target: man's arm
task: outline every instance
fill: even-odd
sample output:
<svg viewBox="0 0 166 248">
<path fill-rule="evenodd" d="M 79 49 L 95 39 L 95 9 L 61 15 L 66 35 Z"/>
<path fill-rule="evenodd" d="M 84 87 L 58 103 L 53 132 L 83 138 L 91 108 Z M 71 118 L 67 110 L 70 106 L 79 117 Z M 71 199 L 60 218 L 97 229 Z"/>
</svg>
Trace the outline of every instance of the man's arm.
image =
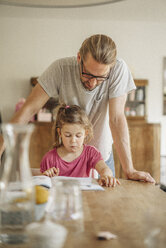
<svg viewBox="0 0 166 248">
<path fill-rule="evenodd" d="M 114 142 L 115 147 L 119 157 L 124 172 L 128 179 L 137 180 L 142 180 L 150 182 L 155 182 L 155 180 L 151 177 L 149 173 L 141 171 L 138 171 L 134 169 L 132 160 L 130 144 L 129 134 L 127 122 L 124 112 L 124 111 L 127 95 L 126 95 L 110 99 L 109 102 L 109 122 L 112 135 Z"/>
<path fill-rule="evenodd" d="M 37 84 L 33 89 L 31 93 L 24 104 L 22 108 L 17 112 L 15 114 L 11 120 L 10 123 L 17 123 L 24 124 L 28 123 L 32 116 L 38 112 L 47 101 L 48 101 L 49 97 L 47 94 L 39 84 Z M 0 159 L 4 149 L 4 144 L 2 136 L 0 136 Z"/>
</svg>

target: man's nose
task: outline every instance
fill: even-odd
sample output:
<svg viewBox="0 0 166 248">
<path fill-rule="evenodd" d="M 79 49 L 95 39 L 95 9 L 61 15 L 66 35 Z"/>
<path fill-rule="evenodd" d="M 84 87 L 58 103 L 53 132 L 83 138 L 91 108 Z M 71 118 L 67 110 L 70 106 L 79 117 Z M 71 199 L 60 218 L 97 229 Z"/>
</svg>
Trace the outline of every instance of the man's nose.
<svg viewBox="0 0 166 248">
<path fill-rule="evenodd" d="M 91 87 L 92 87 L 96 86 L 97 82 L 96 78 L 93 78 L 89 80 L 89 83 Z"/>
</svg>

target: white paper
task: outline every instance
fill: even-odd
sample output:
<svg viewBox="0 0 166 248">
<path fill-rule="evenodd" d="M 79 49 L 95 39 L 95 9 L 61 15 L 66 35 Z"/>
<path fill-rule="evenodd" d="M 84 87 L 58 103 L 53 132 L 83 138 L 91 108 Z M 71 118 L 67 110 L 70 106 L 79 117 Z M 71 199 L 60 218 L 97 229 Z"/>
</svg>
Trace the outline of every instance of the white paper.
<svg viewBox="0 0 166 248">
<path fill-rule="evenodd" d="M 41 185 L 50 188 L 52 187 L 52 181 L 63 179 L 64 180 L 69 180 L 78 181 L 80 185 L 81 190 L 86 190 L 88 191 L 93 190 L 97 190 L 104 191 L 104 188 L 98 184 L 98 183 L 95 179 L 88 177 L 68 177 L 60 176 L 52 177 L 52 178 L 42 175 L 38 176 L 34 176 L 32 177 L 34 185 Z"/>
<path fill-rule="evenodd" d="M 58 180 L 62 179 L 65 180 L 69 180 L 78 181 L 80 185 L 81 190 L 85 190 L 88 191 L 93 190 L 97 190 L 104 191 L 104 188 L 98 184 L 98 183 L 95 179 L 88 177 L 71 177 L 57 176 L 59 177 L 54 177 L 50 180 Z"/>
<path fill-rule="evenodd" d="M 52 183 L 50 178 L 44 175 L 39 175 L 41 176 L 33 176 L 32 179 L 34 185 L 39 185 L 44 186 L 50 188 L 52 187 Z"/>
</svg>

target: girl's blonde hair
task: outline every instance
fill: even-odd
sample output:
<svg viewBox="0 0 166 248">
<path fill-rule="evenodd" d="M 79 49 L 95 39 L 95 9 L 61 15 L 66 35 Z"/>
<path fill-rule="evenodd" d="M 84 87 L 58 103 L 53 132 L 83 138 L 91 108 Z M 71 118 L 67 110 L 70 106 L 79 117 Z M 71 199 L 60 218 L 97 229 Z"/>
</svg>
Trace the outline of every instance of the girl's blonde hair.
<svg viewBox="0 0 166 248">
<path fill-rule="evenodd" d="M 67 106 L 69 105 L 63 104 L 58 107 L 58 109 L 55 124 L 55 142 L 53 146 L 55 147 L 59 147 L 62 145 L 62 141 L 59 135 L 57 130 L 58 128 L 60 129 L 62 128 L 64 124 L 78 124 L 82 125 L 86 132 L 86 136 L 84 142 L 85 143 L 87 143 L 92 139 L 93 135 L 93 128 L 91 123 L 86 114 L 79 106 L 75 105 Z"/>
<path fill-rule="evenodd" d="M 114 66 L 116 62 L 116 57 L 117 53 L 116 46 L 113 40 L 109 37 L 105 35 L 100 34 L 96 34 L 96 35 L 91 36 L 84 41 L 79 51 L 82 59 L 84 61 L 86 61 L 87 54 L 90 53 L 95 60 L 99 63 L 108 65 L 109 64 L 112 66 Z"/>
</svg>

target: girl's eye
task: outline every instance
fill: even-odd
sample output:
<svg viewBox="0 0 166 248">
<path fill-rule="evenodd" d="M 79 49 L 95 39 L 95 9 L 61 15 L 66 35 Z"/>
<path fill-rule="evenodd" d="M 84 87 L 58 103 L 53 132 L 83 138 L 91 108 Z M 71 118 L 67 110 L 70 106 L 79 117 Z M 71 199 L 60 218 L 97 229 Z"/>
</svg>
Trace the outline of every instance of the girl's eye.
<svg viewBox="0 0 166 248">
<path fill-rule="evenodd" d="M 75 134 L 76 138 L 81 138 L 82 136 L 82 134 L 76 134 L 76 136 Z M 63 135 L 68 138 L 72 136 L 73 135 L 67 134 Z"/>
<path fill-rule="evenodd" d="M 76 135 L 77 139 L 78 138 L 82 137 L 82 135 Z"/>
</svg>

